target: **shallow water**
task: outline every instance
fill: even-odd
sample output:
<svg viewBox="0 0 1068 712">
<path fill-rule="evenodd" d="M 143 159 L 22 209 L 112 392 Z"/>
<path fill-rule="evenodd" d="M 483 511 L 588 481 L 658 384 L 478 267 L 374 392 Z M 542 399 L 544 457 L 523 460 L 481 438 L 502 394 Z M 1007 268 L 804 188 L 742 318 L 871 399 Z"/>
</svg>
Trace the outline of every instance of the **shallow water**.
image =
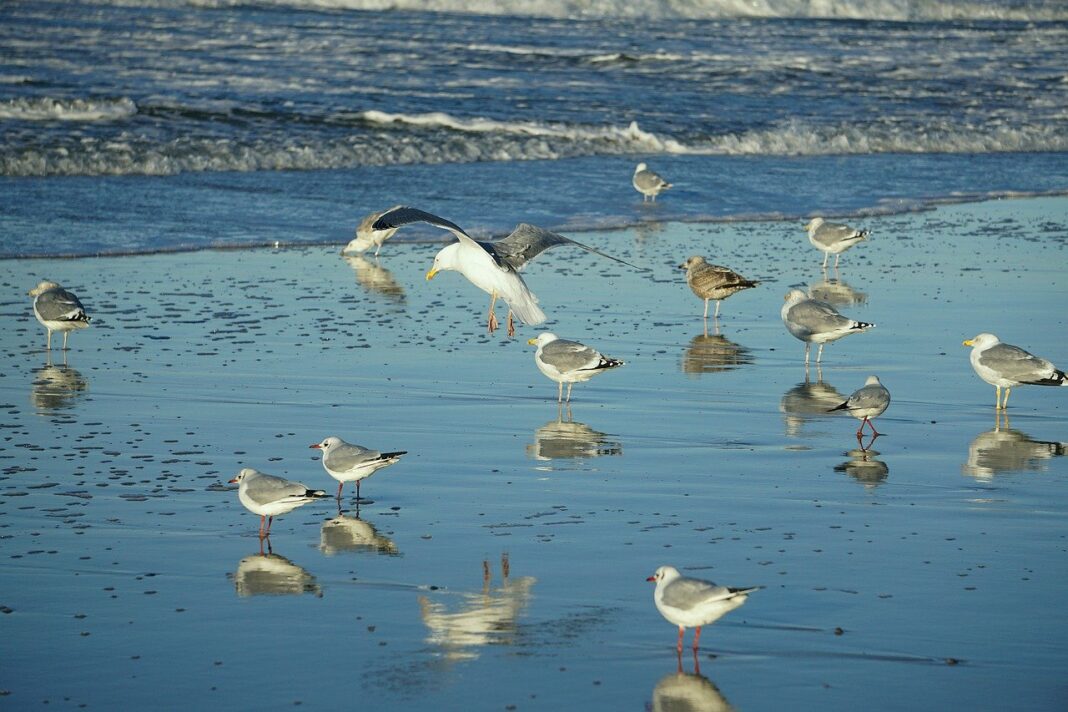
<svg viewBox="0 0 1068 712">
<path fill-rule="evenodd" d="M 1008 422 L 995 423 L 992 388 L 975 378 L 960 340 L 986 330 L 1064 365 L 1068 199 L 1042 198 L 943 207 L 931 212 L 864 219 L 873 239 L 845 254 L 837 281 L 824 282 L 816 253 L 795 223 L 651 224 L 639 230 L 587 233 L 580 239 L 652 270 L 644 274 L 562 247 L 537 258 L 526 278 L 552 320 L 546 327 L 628 361 L 626 366 L 575 387 L 571 410 L 557 411 L 555 385 L 535 370 L 527 326 L 513 339 L 483 334 L 484 295 L 453 273 L 424 282 L 435 246 L 387 242 L 380 260 L 343 260 L 332 247 L 3 263 L 0 343 L 9 364 L 0 381 L 0 654 L 0 686 L 13 706 L 292 708 L 359 701 L 383 707 L 660 709 L 678 693 L 739 708 L 1060 708 L 1064 701 L 1066 554 L 1068 404 L 1063 389 L 1020 388 L 1012 395 Z M 365 506 L 319 502 L 276 519 L 269 556 L 260 556 L 254 517 L 224 482 L 246 465 L 331 490 L 333 485 L 307 446 L 329 434 L 409 455 L 364 483 Z M 720 583 L 766 587 L 703 634 L 699 677 L 676 674 L 675 630 L 656 613 L 645 577 L 665 562 Z M 796 285 L 812 287 L 876 329 L 827 346 L 822 370 L 802 368 L 802 344 L 785 333 L 778 315 L 784 292 Z M 49 363 L 24 291 L 45 274 L 78 293 L 95 320 Z M 674 266 L 693 253 L 704 253 L 764 283 L 725 302 L 716 332 Z M 894 397 L 869 450 L 858 449 L 855 420 L 822 412 L 878 373 Z"/>
</svg>

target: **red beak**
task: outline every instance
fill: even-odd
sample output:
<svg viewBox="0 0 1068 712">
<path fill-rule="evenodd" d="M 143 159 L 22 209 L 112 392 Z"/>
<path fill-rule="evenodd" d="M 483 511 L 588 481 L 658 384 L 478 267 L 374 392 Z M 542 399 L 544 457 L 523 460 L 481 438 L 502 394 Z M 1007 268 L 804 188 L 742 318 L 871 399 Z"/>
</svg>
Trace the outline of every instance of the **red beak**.
<svg viewBox="0 0 1068 712">
<path fill-rule="evenodd" d="M 238 482 L 236 478 L 232 479 L 227 482 L 232 484 Z"/>
<path fill-rule="evenodd" d="M 647 582 L 655 582 L 656 580 L 655 574 L 654 576 L 651 576 L 646 579 Z"/>
<path fill-rule="evenodd" d="M 311 449 L 321 449 L 321 445 L 319 444 L 313 444 L 308 447 Z"/>
</svg>

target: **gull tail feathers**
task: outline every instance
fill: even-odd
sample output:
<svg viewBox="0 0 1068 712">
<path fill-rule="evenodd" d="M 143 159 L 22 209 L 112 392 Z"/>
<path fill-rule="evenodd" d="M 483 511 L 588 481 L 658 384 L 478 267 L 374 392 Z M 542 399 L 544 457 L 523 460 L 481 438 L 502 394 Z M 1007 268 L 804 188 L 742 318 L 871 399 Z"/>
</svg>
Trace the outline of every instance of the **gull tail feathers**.
<svg viewBox="0 0 1068 712">
<path fill-rule="evenodd" d="M 516 317 L 525 324 L 530 325 L 538 325 L 546 321 L 547 317 L 538 305 L 537 300 L 529 291 L 524 291 L 524 293 L 517 296 L 516 298 L 508 300 L 508 305 Z"/>
<path fill-rule="evenodd" d="M 854 321 L 850 328 L 853 329 L 863 331 L 876 326 L 877 325 L 873 323 L 869 323 L 858 321 Z"/>
<path fill-rule="evenodd" d="M 1025 382 L 1029 385 L 1056 386 L 1068 386 L 1068 375 L 1066 375 L 1064 371 L 1055 370 L 1050 378 Z"/>
<path fill-rule="evenodd" d="M 848 401 L 841 402 L 841 404 L 830 409 L 826 412 L 834 412 L 840 410 L 844 410 L 848 408 Z"/>
</svg>

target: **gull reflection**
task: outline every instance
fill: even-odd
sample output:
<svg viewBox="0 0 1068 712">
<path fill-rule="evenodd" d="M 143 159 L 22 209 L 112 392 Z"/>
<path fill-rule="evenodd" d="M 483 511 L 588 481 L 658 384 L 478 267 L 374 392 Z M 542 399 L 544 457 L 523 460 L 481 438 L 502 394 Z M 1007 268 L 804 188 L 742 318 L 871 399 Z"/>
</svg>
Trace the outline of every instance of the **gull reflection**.
<svg viewBox="0 0 1068 712">
<path fill-rule="evenodd" d="M 573 420 L 570 406 L 566 406 L 566 421 L 562 407 L 558 411 L 558 418 L 536 429 L 534 433 L 534 443 L 527 445 L 526 450 L 529 456 L 541 460 L 588 458 L 622 454 L 622 442 L 612 439 L 610 435 L 594 430 L 587 425 Z"/>
<path fill-rule="evenodd" d="M 343 258 L 354 271 L 357 283 L 369 292 L 384 296 L 390 301 L 397 303 L 404 303 L 406 298 L 405 291 L 388 269 L 359 255 L 344 256 Z"/>
<path fill-rule="evenodd" d="M 393 539 L 379 533 L 372 523 L 359 517 L 358 508 L 354 516 L 345 515 L 339 508 L 337 516 L 324 522 L 321 527 L 319 548 L 323 554 L 330 556 L 344 552 L 358 552 L 396 556 L 401 555 Z"/>
<path fill-rule="evenodd" d="M 1046 461 L 1065 454 L 1068 443 L 1052 441 L 1036 441 L 1023 432 L 1010 427 L 1008 412 L 996 414 L 995 428 L 980 434 L 970 443 L 967 462 L 961 466 L 964 473 L 980 479 L 988 480 L 998 473 L 1029 471 L 1043 471 L 1046 467 Z"/>
<path fill-rule="evenodd" d="M 694 659 L 695 672 L 691 674 L 683 671 L 680 653 L 677 671 L 660 679 L 652 693 L 652 712 L 730 712 L 734 709 L 714 684 L 701 674 L 698 660 L 695 652 Z"/>
<path fill-rule="evenodd" d="M 309 593 L 322 598 L 322 591 L 314 576 L 282 555 L 272 553 L 269 539 L 267 539 L 268 551 L 264 553 L 261 545 L 261 552 L 241 558 L 235 572 L 231 577 L 238 595 L 244 597 L 260 595 L 298 595 Z"/>
<path fill-rule="evenodd" d="M 62 364 L 54 365 L 49 356 L 44 365 L 34 370 L 34 376 L 31 386 L 31 401 L 38 412 L 44 413 L 71 408 L 87 389 L 88 381 L 79 371 L 67 365 L 65 359 Z"/>
<path fill-rule="evenodd" d="M 837 278 L 829 279 L 825 272 L 823 282 L 811 283 L 808 291 L 811 298 L 821 300 L 836 306 L 850 306 L 867 302 L 868 297 L 866 293 L 855 289 L 847 283 Z"/>
<path fill-rule="evenodd" d="M 684 373 L 696 375 L 727 371 L 753 363 L 754 359 L 750 350 L 719 334 L 719 321 L 714 319 L 715 329 L 713 334 L 709 335 L 706 321 L 703 333 L 692 338 L 689 345 L 683 353 L 681 368 Z"/>
<path fill-rule="evenodd" d="M 802 426 L 807 422 L 831 416 L 830 410 L 844 402 L 848 398 L 834 387 L 822 380 L 822 371 L 817 367 L 817 379 L 814 383 L 810 381 L 808 367 L 805 371 L 805 380 L 787 391 L 783 396 L 780 403 L 780 410 L 784 415 L 784 420 L 787 436 L 796 437 L 801 435 Z"/>
<path fill-rule="evenodd" d="M 534 577 L 524 577 L 514 580 L 510 578 L 509 558 L 504 554 L 501 563 L 502 584 L 495 588 L 491 587 L 490 564 L 483 561 L 483 585 L 480 593 L 461 593 L 462 604 L 453 612 L 444 604 L 420 596 L 421 617 L 429 632 L 426 642 L 440 649 L 440 655 L 449 662 L 476 659 L 479 655 L 480 646 L 508 644 L 514 641 L 518 617 L 531 598 L 531 589 L 536 581 Z"/>
<path fill-rule="evenodd" d="M 876 487 L 888 478 L 889 469 L 886 463 L 877 459 L 879 452 L 871 449 L 871 445 L 879 436 L 873 435 L 865 448 L 862 438 L 858 437 L 858 442 L 861 446 L 855 449 L 850 450 L 845 454 L 851 459 L 833 468 L 837 472 L 844 472 L 850 476 L 870 490 Z"/>
</svg>

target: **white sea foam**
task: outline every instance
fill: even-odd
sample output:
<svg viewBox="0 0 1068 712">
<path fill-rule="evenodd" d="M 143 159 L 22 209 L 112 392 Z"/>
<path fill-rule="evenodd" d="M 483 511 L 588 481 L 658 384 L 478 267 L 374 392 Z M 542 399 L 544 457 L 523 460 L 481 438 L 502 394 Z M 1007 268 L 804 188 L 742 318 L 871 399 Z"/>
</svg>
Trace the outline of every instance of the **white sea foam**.
<svg viewBox="0 0 1068 712">
<path fill-rule="evenodd" d="M 261 0 L 257 3 L 241 0 L 125 0 L 124 4 L 139 5 L 189 4 L 212 7 L 255 4 L 338 9 L 371 10 L 396 10 L 564 18 L 635 18 L 658 19 L 682 18 L 693 19 L 741 18 L 818 18 L 905 21 L 982 20 L 1051 21 L 1068 19 L 1068 5 L 1061 0 L 1020 0 L 1006 2 L 998 0 L 596 0 L 592 2 L 585 0 Z"/>
<path fill-rule="evenodd" d="M 46 97 L 37 98 L 18 98 L 7 100 L 0 100 L 0 119 L 31 121 L 113 121 L 129 117 L 137 113 L 137 105 L 129 98 L 107 99 L 61 99 Z"/>
</svg>

